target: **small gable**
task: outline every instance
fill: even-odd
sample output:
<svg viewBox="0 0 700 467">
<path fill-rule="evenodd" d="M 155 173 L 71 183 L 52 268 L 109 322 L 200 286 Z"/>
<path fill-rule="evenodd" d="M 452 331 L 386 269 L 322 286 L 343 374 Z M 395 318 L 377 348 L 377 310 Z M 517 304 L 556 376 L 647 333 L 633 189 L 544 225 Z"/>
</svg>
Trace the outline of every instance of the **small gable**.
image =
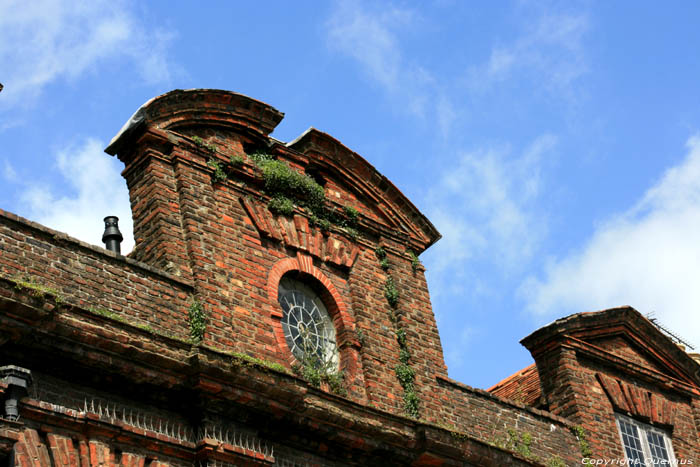
<svg viewBox="0 0 700 467">
<path fill-rule="evenodd" d="M 539 355 L 558 343 L 574 348 L 576 352 L 588 356 L 608 365 L 613 365 L 624 371 L 631 371 L 638 375 L 645 374 L 659 381 L 672 381 L 687 387 L 700 387 L 700 365 L 648 319 L 630 306 L 594 312 L 579 313 L 558 320 L 536 331 L 520 342 L 532 353 L 536 360 Z"/>
</svg>

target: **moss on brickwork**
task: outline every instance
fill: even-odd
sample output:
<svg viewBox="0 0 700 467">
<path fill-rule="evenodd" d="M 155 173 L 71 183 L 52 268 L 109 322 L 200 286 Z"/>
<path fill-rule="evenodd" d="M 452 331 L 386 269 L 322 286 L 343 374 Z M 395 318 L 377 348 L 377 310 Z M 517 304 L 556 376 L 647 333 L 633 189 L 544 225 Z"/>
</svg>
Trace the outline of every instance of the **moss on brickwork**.
<svg viewBox="0 0 700 467">
<path fill-rule="evenodd" d="M 201 137 L 194 135 L 196 136 L 192 136 L 192 140 L 196 145 L 200 147 L 205 148 L 211 152 L 217 152 L 216 146 L 209 144 L 205 143 L 203 139 Z"/>
<path fill-rule="evenodd" d="M 244 353 L 236 352 L 224 352 L 232 357 L 232 364 L 238 366 L 246 366 L 259 367 L 285 373 L 289 373 L 285 367 L 277 363 L 254 357 L 252 357 Z M 214 348 L 206 347 L 217 351 L 221 351 L 221 350 Z"/>
<path fill-rule="evenodd" d="M 327 384 L 330 391 L 338 395 L 347 396 L 347 390 L 345 386 L 345 376 L 343 372 L 339 371 L 327 371 L 317 366 L 309 364 L 295 365 L 292 370 L 315 388 L 320 388 L 323 383 Z"/>
<path fill-rule="evenodd" d="M 1 276 L 4 278 L 14 283 L 17 290 L 28 290 L 32 296 L 42 298 L 52 298 L 57 307 L 66 303 L 65 298 L 58 289 L 46 285 L 28 276 L 9 276 L 11 277 Z"/>
<path fill-rule="evenodd" d="M 528 459 L 536 460 L 537 458 L 532 452 L 531 446 L 532 444 L 532 435 L 528 431 L 520 432 L 512 428 L 508 428 L 505 434 L 501 435 L 495 435 L 491 443 L 490 444 L 502 449 L 517 453 Z"/>
<path fill-rule="evenodd" d="M 399 292 L 395 285 L 392 275 L 387 275 L 387 278 L 385 282 L 384 289 L 384 293 L 387 300 L 389 304 L 392 308 L 396 308 L 398 304 L 399 300 Z"/>
<path fill-rule="evenodd" d="M 420 261 L 416 254 L 412 251 L 414 250 L 409 249 L 408 251 L 407 249 L 407 254 L 409 257 L 411 261 L 411 265 L 413 272 L 416 272 L 420 264 Z"/>
<path fill-rule="evenodd" d="M 284 215 L 289 216 L 293 215 L 295 207 L 293 201 L 286 197 L 278 195 L 271 199 L 268 203 L 268 208 L 272 213 Z"/>
<path fill-rule="evenodd" d="M 564 461 L 559 457 L 558 456 L 554 456 L 548 460 L 546 466 L 549 467 L 566 467 L 566 465 Z"/>
<path fill-rule="evenodd" d="M 160 332 L 155 330 L 149 325 L 138 322 L 133 321 L 126 318 L 118 314 L 101 307 L 90 306 L 86 309 L 91 313 L 135 327 L 155 335 L 160 335 L 164 337 L 173 338 L 171 334 Z"/>
<path fill-rule="evenodd" d="M 270 196 L 284 196 L 293 200 L 298 205 L 309 209 L 318 216 L 324 216 L 325 193 L 323 187 L 307 175 L 298 172 L 282 161 L 271 159 L 262 159 L 258 166 L 262 172 L 264 184 L 264 189 Z"/>
<path fill-rule="evenodd" d="M 300 173 L 291 167 L 287 163 L 276 159 L 272 155 L 258 152 L 248 156 L 249 160 L 261 171 L 263 182 L 263 191 L 272 198 L 268 201 L 268 209 L 275 214 L 291 216 L 297 207 L 303 209 L 309 217 L 309 221 L 312 226 L 317 226 L 324 231 L 330 230 L 331 226 L 335 225 L 343 229 L 351 240 L 356 241 L 360 234 L 356 227 L 359 220 L 359 211 L 351 206 L 344 206 L 341 213 L 326 206 L 326 198 L 324 188 L 308 175 Z M 239 155 L 231 155 L 227 164 L 213 158 L 208 158 L 207 165 L 213 169 L 212 179 L 216 184 L 227 180 L 233 169 L 241 166 L 245 163 L 243 157 Z M 212 152 L 217 152 L 215 147 L 205 144 L 201 138 L 194 136 L 193 140 L 198 146 L 207 148 Z"/>
<path fill-rule="evenodd" d="M 379 260 L 385 259 L 387 255 L 386 252 L 386 250 L 381 246 L 379 246 L 375 248 L 375 254 Z"/>
<path fill-rule="evenodd" d="M 227 175 L 223 168 L 222 164 L 216 159 L 211 158 L 207 161 L 207 165 L 214 170 L 213 174 L 213 178 L 215 182 L 221 182 L 227 179 Z"/>
<path fill-rule="evenodd" d="M 244 158 L 238 155 L 231 155 L 229 159 L 229 164 L 233 167 L 239 167 L 243 165 L 244 163 Z"/>
</svg>

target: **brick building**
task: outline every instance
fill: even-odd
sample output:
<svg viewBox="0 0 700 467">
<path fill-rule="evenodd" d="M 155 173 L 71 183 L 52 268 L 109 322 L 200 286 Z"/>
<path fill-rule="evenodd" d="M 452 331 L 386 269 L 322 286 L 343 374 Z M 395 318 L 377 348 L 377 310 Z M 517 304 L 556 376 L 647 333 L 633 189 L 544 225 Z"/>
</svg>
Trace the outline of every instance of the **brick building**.
<svg viewBox="0 0 700 467">
<path fill-rule="evenodd" d="M 631 308 L 576 315 L 556 321 L 522 340 L 536 363 L 485 392 L 448 379 L 422 266 L 416 257 L 441 237 L 434 227 L 396 187 L 365 160 L 328 135 L 312 128 L 288 144 L 268 136 L 284 115 L 267 104 L 224 90 L 171 91 L 142 105 L 105 150 L 123 162 L 133 212 L 135 249 L 127 256 L 89 244 L 0 210 L 0 400 L 0 465 L 26 466 L 353 465 L 580 465 L 583 457 L 615 459 L 638 455 L 700 464 L 700 366 L 644 317 Z"/>
</svg>

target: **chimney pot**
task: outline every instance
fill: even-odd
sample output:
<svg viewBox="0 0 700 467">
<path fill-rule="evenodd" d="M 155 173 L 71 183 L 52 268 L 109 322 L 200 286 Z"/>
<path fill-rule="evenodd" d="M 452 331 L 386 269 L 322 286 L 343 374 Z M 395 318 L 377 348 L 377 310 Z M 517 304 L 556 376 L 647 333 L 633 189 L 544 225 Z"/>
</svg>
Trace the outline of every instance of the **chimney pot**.
<svg viewBox="0 0 700 467">
<path fill-rule="evenodd" d="M 105 248 L 110 251 L 121 254 L 120 245 L 123 239 L 123 237 L 118 226 L 118 216 L 108 216 L 104 218 L 105 228 L 102 238 L 103 243 L 105 243 Z"/>
</svg>

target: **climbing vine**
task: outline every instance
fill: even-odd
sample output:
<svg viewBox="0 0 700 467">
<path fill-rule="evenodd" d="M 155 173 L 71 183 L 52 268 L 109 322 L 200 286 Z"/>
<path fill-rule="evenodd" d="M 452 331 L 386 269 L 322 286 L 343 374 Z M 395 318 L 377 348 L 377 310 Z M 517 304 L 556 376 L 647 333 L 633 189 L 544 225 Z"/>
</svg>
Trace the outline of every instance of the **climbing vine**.
<svg viewBox="0 0 700 467">
<path fill-rule="evenodd" d="M 415 391 L 415 370 L 411 367 L 409 363 L 411 356 L 406 341 L 405 329 L 398 328 L 396 332 L 396 338 L 400 348 L 399 357 L 400 362 L 395 368 L 395 372 L 398 380 L 404 390 L 404 410 L 406 414 L 414 418 L 419 418 L 419 398 Z"/>
<path fill-rule="evenodd" d="M 386 251 L 384 247 L 378 246 L 375 250 L 375 254 L 379 262 L 380 267 L 387 272 L 387 275 L 384 286 L 384 294 L 387 301 L 392 309 L 390 312 L 390 320 L 395 324 L 395 334 L 397 342 L 399 346 L 399 364 L 394 368 L 397 379 L 404 391 L 403 397 L 404 411 L 407 415 L 413 418 L 418 418 L 420 415 L 420 401 L 415 389 L 415 380 L 416 374 L 414 369 L 410 366 L 411 354 L 407 343 L 406 334 L 406 330 L 400 326 L 399 318 L 394 311 L 397 307 L 400 299 L 400 294 L 392 275 L 388 273 L 389 265 Z"/>
<path fill-rule="evenodd" d="M 420 261 L 416 254 L 413 252 L 414 251 L 410 249 L 406 251 L 408 255 L 411 260 L 411 265 L 413 272 L 416 272 L 420 264 Z"/>
<path fill-rule="evenodd" d="M 392 308 L 396 308 L 398 304 L 399 298 L 399 292 L 395 285 L 392 275 L 387 275 L 387 278 L 385 282 L 384 291 L 385 296 L 389 304 Z"/>
</svg>

